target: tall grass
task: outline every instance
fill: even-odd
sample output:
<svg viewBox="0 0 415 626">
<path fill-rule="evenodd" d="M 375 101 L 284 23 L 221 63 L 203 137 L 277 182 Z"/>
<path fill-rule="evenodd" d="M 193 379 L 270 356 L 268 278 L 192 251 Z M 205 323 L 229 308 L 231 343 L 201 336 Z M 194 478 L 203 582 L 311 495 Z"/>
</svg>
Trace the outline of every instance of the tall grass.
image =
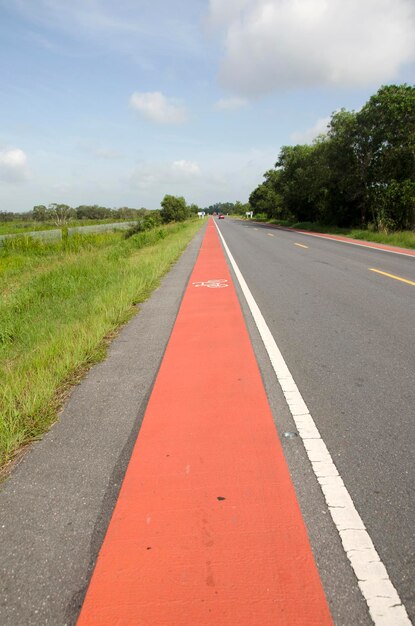
<svg viewBox="0 0 415 626">
<path fill-rule="evenodd" d="M 9 460 L 21 445 L 38 437 L 47 430 L 56 418 L 63 390 L 84 368 L 103 357 L 106 337 L 137 312 L 134 305 L 145 300 L 187 245 L 201 225 L 198 220 L 186 223 L 167 226 L 139 234 L 126 240 L 118 233 L 73 237 L 65 243 L 45 244 L 41 247 L 36 243 L 32 249 L 25 247 L 0 250 L 0 284 L 2 295 L 0 307 L 0 386 L 2 390 L 0 401 L 0 464 Z"/>
</svg>

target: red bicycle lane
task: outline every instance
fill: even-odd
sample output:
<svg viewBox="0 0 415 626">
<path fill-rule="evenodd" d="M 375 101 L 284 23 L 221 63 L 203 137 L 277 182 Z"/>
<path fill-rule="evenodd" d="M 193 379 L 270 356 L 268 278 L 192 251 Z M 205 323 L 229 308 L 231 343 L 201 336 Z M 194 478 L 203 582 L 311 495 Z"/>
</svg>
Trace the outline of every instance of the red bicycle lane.
<svg viewBox="0 0 415 626">
<path fill-rule="evenodd" d="M 231 276 L 214 224 L 211 220 L 182 302 L 172 334 L 164 356 L 106 536 L 102 546 L 77 626 L 225 626 L 328 625 L 332 622 L 296 497 Z"/>
</svg>

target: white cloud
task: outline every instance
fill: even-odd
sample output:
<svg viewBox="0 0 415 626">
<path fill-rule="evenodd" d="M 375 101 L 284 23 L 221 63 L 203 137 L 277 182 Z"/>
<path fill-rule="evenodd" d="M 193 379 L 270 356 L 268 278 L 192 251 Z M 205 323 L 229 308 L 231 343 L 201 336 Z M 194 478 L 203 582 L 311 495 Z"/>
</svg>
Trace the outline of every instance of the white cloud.
<svg viewBox="0 0 415 626">
<path fill-rule="evenodd" d="M 304 131 L 298 131 L 291 134 L 291 140 L 297 144 L 303 144 L 310 143 L 320 135 L 328 133 L 328 125 L 332 117 L 325 117 L 323 118 L 319 118 L 314 125 L 310 128 Z"/>
<path fill-rule="evenodd" d="M 175 189 L 177 184 L 182 190 L 184 185 L 192 184 L 192 180 L 200 176 L 201 172 L 199 164 L 195 162 L 184 160 L 178 160 L 170 163 L 162 162 L 143 162 L 136 167 L 130 178 L 132 184 L 142 189 L 146 189 L 158 187 L 165 185 L 171 186 Z"/>
<path fill-rule="evenodd" d="M 165 96 L 160 92 L 145 92 L 147 93 L 134 92 L 130 99 L 130 105 L 142 115 L 146 118 L 153 122 L 163 124 L 179 124 L 186 121 L 187 113 L 185 108 L 180 101 L 174 98 L 169 98 Z"/>
<path fill-rule="evenodd" d="M 212 26 L 225 28 L 225 54 L 220 71 L 220 78 L 223 85 L 237 93 L 247 95 L 269 92 L 280 89 L 314 86 L 370 86 L 396 78 L 403 64 L 415 61 L 415 5 L 412 0 L 322 0 L 232 0 L 228 2 L 221 0 L 210 0 L 209 20 Z"/>
<path fill-rule="evenodd" d="M 199 165 L 195 162 L 188 161 L 184 160 L 173 161 L 172 168 L 174 171 L 182 173 L 189 176 L 200 175 L 200 169 Z"/>
<path fill-rule="evenodd" d="M 230 110 L 234 110 L 246 107 L 248 103 L 247 99 L 243 98 L 235 97 L 230 97 L 228 98 L 224 98 L 217 101 L 214 106 L 214 110 L 220 111 L 224 110 L 226 111 Z"/>
<path fill-rule="evenodd" d="M 237 200 L 246 201 L 250 193 L 262 180 L 263 172 L 272 167 L 277 157 L 278 149 L 272 147 L 266 150 L 251 149 L 246 151 L 233 151 L 219 152 L 215 150 L 209 150 L 204 153 L 202 162 L 181 161 L 165 162 L 144 161 L 138 165 L 129 177 L 126 189 L 131 189 L 135 197 L 139 197 L 139 205 L 157 208 L 158 204 L 165 194 L 184 196 L 189 203 L 194 202 L 203 207 L 218 201 L 233 201 Z M 177 163 L 188 164 L 178 166 Z M 186 173 L 190 169 L 192 174 Z"/>
<path fill-rule="evenodd" d="M 243 11 L 248 10 L 255 5 L 255 0 L 228 0 L 225 2 L 222 0 L 210 0 L 210 10 L 208 19 L 211 26 L 215 27 L 226 26 L 232 23 L 237 15 L 241 15 Z"/>
<path fill-rule="evenodd" d="M 18 148 L 13 148 L 11 149 L 0 150 L 0 179 L 6 182 L 20 182 L 26 179 L 28 175 L 27 164 L 27 157 L 25 152 Z"/>
</svg>

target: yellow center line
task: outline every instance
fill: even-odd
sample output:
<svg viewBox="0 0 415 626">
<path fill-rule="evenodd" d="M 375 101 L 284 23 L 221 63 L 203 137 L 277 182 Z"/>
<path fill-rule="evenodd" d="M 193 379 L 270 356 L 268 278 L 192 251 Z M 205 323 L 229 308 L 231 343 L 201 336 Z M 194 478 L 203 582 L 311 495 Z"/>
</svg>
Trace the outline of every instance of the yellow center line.
<svg viewBox="0 0 415 626">
<path fill-rule="evenodd" d="M 372 268 L 368 268 L 370 272 L 371 271 L 379 274 L 405 283 L 410 285 L 415 286 L 415 282 L 411 281 L 395 275 Z"/>
<path fill-rule="evenodd" d="M 270 236 L 274 237 L 274 234 L 270 233 L 267 233 L 268 236 Z"/>
<path fill-rule="evenodd" d="M 294 245 L 299 247 L 308 249 L 308 246 L 302 244 L 296 243 Z"/>
</svg>

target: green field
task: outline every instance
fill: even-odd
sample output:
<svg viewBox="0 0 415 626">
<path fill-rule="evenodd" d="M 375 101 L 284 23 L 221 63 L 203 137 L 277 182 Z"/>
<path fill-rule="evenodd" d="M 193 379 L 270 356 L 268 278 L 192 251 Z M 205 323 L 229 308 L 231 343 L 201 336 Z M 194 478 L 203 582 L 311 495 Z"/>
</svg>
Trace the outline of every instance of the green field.
<svg viewBox="0 0 415 626">
<path fill-rule="evenodd" d="M 26 239 L 10 241 L 0 250 L 0 384 L 2 391 L 0 398 L 0 465 L 5 465 L 24 444 L 41 436 L 55 420 L 65 392 L 91 364 L 103 358 L 109 337 L 137 312 L 136 304 L 144 301 L 183 251 L 202 224 L 198 219 L 182 223 L 167 225 L 125 239 L 123 234 L 118 232 L 89 235 L 74 235 L 64 242 L 46 243 Z"/>
<path fill-rule="evenodd" d="M 13 221 L 0 222 L 0 235 L 11 234 L 24 234 L 28 232 L 49 230 L 62 228 L 51 222 L 26 221 L 18 220 Z M 130 222 L 135 220 L 129 219 L 126 220 L 114 218 L 109 219 L 99 220 L 70 220 L 67 225 L 68 227 L 91 226 L 89 225 L 107 224 L 126 221 Z"/>
</svg>

